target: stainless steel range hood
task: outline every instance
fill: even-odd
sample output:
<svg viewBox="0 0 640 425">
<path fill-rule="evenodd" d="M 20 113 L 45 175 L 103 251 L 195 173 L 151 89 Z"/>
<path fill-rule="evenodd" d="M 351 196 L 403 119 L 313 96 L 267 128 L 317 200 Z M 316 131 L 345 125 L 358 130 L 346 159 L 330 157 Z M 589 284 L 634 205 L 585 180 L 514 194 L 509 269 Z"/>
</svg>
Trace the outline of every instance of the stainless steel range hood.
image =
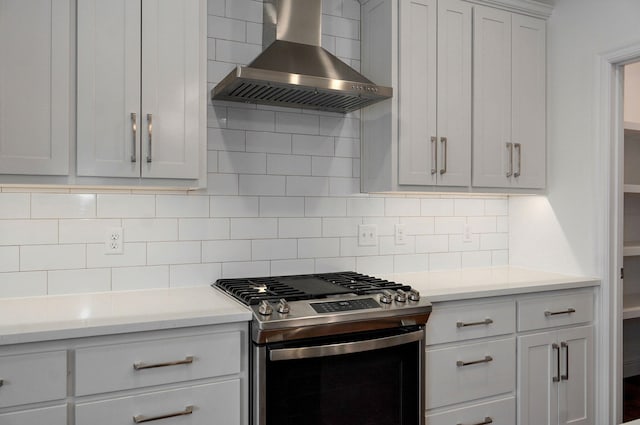
<svg viewBox="0 0 640 425">
<path fill-rule="evenodd" d="M 321 47 L 321 30 L 322 0 L 264 0 L 263 41 L 264 50 L 255 60 L 245 67 L 238 66 L 223 79 L 212 91 L 212 99 L 340 112 L 344 113 L 356 110 L 385 99 L 392 97 L 392 88 L 376 85 L 333 55 Z"/>
</svg>

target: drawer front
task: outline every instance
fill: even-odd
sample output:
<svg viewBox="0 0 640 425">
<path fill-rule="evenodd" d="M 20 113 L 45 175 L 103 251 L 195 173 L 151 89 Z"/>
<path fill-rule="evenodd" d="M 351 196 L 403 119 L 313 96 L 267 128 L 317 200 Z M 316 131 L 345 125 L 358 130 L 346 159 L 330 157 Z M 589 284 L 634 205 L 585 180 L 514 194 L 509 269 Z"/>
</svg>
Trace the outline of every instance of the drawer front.
<svg viewBox="0 0 640 425">
<path fill-rule="evenodd" d="M 4 414 L 0 414 L 0 424 L 5 425 L 38 425 L 42 424 L 51 425 L 67 425 L 67 405 L 61 405 L 59 406 L 49 407 L 45 408 L 28 410 Z"/>
<path fill-rule="evenodd" d="M 76 425 L 104 425 L 133 424 L 136 417 L 139 422 L 158 423 L 165 425 L 208 425 L 212 424 L 221 425 L 239 425 L 241 416 L 240 405 L 240 380 L 234 380 L 179 389 L 118 398 L 101 401 L 78 404 L 75 409 L 76 417 Z"/>
<path fill-rule="evenodd" d="M 434 304 L 433 309 L 426 326 L 426 344 L 429 345 L 478 338 L 515 333 L 515 321 L 516 313 L 515 300 L 505 300 L 491 303 L 473 302 L 450 306 L 446 304 Z"/>
<path fill-rule="evenodd" d="M 472 425 L 488 423 L 492 425 L 512 425 L 516 423 L 515 417 L 516 404 L 514 396 L 503 399 L 451 410 L 437 414 L 427 415 L 426 420 L 426 425 Z"/>
<path fill-rule="evenodd" d="M 67 351 L 52 351 L 39 353 L 15 355 L 0 357 L 0 379 L 3 383 L 0 387 L 0 407 L 14 406 L 37 402 L 64 399 L 67 394 Z"/>
<path fill-rule="evenodd" d="M 229 332 L 228 333 L 208 334 L 196 336 L 147 341 L 136 343 L 95 346 L 76 350 L 76 395 L 86 395 L 177 382 L 235 374 L 240 372 L 241 347 L 241 332 Z"/>
<path fill-rule="evenodd" d="M 475 344 L 426 351 L 426 378 L 427 398 L 426 405 L 428 409 L 439 407 L 510 392 L 515 389 L 515 372 L 516 368 L 515 357 L 515 338 L 496 340 Z"/>
<path fill-rule="evenodd" d="M 593 321 L 594 313 L 594 296 L 592 291 L 586 292 L 582 291 L 553 295 L 548 295 L 544 297 L 518 300 L 518 331 L 525 331 L 548 328 L 567 325 L 571 325 Z"/>
</svg>

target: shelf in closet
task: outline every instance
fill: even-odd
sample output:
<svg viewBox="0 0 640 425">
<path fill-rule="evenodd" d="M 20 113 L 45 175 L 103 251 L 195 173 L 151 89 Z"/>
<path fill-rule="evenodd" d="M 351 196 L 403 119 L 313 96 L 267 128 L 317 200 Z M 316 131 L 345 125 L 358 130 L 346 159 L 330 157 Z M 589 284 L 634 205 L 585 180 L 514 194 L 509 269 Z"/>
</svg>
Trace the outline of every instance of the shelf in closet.
<svg viewBox="0 0 640 425">
<path fill-rule="evenodd" d="M 629 294 L 624 294 L 623 299 L 623 320 L 629 319 L 640 318 L 640 293 L 633 293 Z"/>
<path fill-rule="evenodd" d="M 636 122 L 628 121 L 624 121 L 624 124 L 623 124 L 625 132 L 629 132 L 632 134 L 639 134 L 640 132 L 640 123 Z"/>
<path fill-rule="evenodd" d="M 640 194 L 640 184 L 624 184 L 624 193 L 633 193 Z"/>
<path fill-rule="evenodd" d="M 640 256 L 640 241 L 631 241 L 627 242 L 624 242 L 623 252 L 623 256 L 627 257 L 628 256 Z"/>
</svg>

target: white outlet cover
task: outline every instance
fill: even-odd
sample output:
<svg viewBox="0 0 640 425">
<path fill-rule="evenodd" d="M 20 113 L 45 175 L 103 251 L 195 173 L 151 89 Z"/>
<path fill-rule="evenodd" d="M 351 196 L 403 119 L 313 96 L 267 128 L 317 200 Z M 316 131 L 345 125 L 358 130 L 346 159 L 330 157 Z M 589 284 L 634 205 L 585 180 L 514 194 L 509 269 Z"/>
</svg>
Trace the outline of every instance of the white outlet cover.
<svg viewBox="0 0 640 425">
<path fill-rule="evenodd" d="M 396 245 L 405 245 L 406 243 L 406 226 L 407 225 L 398 223 L 399 224 L 395 224 L 395 241 Z"/>
<path fill-rule="evenodd" d="M 378 241 L 377 229 L 377 225 L 373 224 L 358 224 L 358 246 L 376 246 Z"/>
<path fill-rule="evenodd" d="M 124 243 L 123 232 L 123 227 L 112 227 L 106 229 L 104 238 L 105 250 L 105 254 L 110 255 L 118 255 L 123 254 L 123 247 Z"/>
</svg>

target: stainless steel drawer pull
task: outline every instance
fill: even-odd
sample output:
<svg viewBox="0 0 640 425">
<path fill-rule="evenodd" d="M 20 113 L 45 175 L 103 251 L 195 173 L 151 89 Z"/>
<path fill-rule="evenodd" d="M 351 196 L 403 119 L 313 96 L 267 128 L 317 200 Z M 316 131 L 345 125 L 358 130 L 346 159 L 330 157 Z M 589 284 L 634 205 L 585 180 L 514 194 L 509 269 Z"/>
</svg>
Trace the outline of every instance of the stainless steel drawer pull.
<svg viewBox="0 0 640 425">
<path fill-rule="evenodd" d="M 0 386 L 1 388 L 4 384 L 4 380 L 2 379 L 0 379 Z"/>
<path fill-rule="evenodd" d="M 513 143 L 506 143 L 506 148 L 508 149 L 509 153 L 508 152 L 509 158 L 509 169 L 507 173 L 506 172 L 506 177 L 510 178 L 513 174 Z"/>
<path fill-rule="evenodd" d="M 135 424 L 141 423 L 148 422 L 165 419 L 175 417 L 189 415 L 193 414 L 194 406 L 186 406 L 184 410 L 179 412 L 171 413 L 157 416 L 153 416 L 137 415 L 132 418 Z"/>
<path fill-rule="evenodd" d="M 442 151 L 443 158 L 442 161 L 442 167 L 439 172 L 441 175 L 446 173 L 447 171 L 447 137 L 441 137 Z"/>
<path fill-rule="evenodd" d="M 136 150 L 137 142 L 137 113 L 133 112 L 131 113 L 132 129 L 132 147 L 131 162 L 133 163 L 137 162 Z"/>
<path fill-rule="evenodd" d="M 552 350 L 556 351 L 556 359 L 557 363 L 556 368 L 556 374 L 557 375 L 552 378 L 552 382 L 556 383 L 560 381 L 560 348 L 557 343 L 553 343 L 552 346 Z"/>
<path fill-rule="evenodd" d="M 473 424 L 474 425 L 486 425 L 491 424 L 493 423 L 493 419 L 490 417 L 486 417 L 485 416 L 484 421 Z M 465 424 L 459 423 L 456 424 L 459 425 L 463 425 Z"/>
<path fill-rule="evenodd" d="M 487 363 L 493 361 L 493 357 L 488 355 L 483 358 L 485 359 L 479 360 L 466 362 L 462 361 L 457 361 L 456 364 L 458 367 L 462 367 L 472 365 L 484 363 Z"/>
<path fill-rule="evenodd" d="M 517 166 L 517 170 L 518 171 L 514 172 L 514 177 L 518 178 L 521 174 L 521 166 L 522 150 L 522 146 L 519 142 L 514 144 L 514 149 L 516 149 L 518 154 Z"/>
<path fill-rule="evenodd" d="M 148 128 L 148 151 L 146 160 L 148 164 L 152 162 L 152 140 L 153 128 L 153 124 L 152 120 L 153 120 L 152 114 L 147 114 Z"/>
<path fill-rule="evenodd" d="M 155 368 L 172 366 L 181 365 L 191 364 L 194 360 L 194 356 L 188 356 L 183 360 L 150 364 L 146 364 L 142 362 L 134 363 L 132 367 L 136 370 L 139 370 Z"/>
<path fill-rule="evenodd" d="M 557 311 L 551 312 L 553 311 L 545 311 L 544 314 L 546 317 L 558 315 L 569 314 L 574 313 L 577 311 L 573 308 L 568 308 L 567 310 Z"/>
<path fill-rule="evenodd" d="M 435 137 L 431 137 L 432 153 L 432 163 L 431 174 L 433 175 L 437 173 L 437 138 Z"/>
<path fill-rule="evenodd" d="M 569 378 L 569 347 L 567 343 L 565 342 L 561 342 L 561 348 L 565 348 L 565 374 L 561 375 L 560 378 L 562 380 L 568 380 Z"/>
<path fill-rule="evenodd" d="M 485 320 L 476 322 L 468 322 L 470 323 L 462 322 L 457 322 L 456 324 L 457 328 L 468 327 L 473 326 L 488 325 L 493 323 L 493 320 L 490 318 L 486 318 Z"/>
</svg>

